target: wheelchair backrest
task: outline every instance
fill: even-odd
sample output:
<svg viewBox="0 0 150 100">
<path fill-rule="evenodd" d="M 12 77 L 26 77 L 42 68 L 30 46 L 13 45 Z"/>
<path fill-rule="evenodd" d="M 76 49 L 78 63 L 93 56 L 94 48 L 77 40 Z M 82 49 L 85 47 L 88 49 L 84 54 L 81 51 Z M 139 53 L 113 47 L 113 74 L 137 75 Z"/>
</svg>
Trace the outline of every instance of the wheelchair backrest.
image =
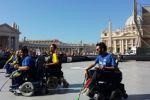
<svg viewBox="0 0 150 100">
<path fill-rule="evenodd" d="M 43 56 L 38 56 L 36 60 L 35 61 L 36 75 L 36 79 L 42 79 L 44 76 L 44 66 L 43 66 L 45 62 L 45 57 Z"/>
</svg>

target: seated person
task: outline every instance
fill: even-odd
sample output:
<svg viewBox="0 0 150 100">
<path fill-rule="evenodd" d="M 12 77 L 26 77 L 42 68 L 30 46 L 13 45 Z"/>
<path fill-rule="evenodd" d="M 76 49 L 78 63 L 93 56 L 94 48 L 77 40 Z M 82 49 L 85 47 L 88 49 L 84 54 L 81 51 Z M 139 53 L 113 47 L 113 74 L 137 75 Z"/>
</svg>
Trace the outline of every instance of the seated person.
<svg viewBox="0 0 150 100">
<path fill-rule="evenodd" d="M 14 85 L 15 87 L 15 88 L 19 86 L 24 83 L 24 82 L 28 80 L 29 81 L 33 79 L 34 79 L 35 63 L 31 56 L 28 55 L 28 51 L 27 47 L 24 47 L 20 50 L 21 62 L 22 60 L 21 65 L 17 64 L 14 66 L 14 68 L 21 71 L 21 75 L 17 77 L 13 78 L 12 79 L 12 89 Z"/>
<path fill-rule="evenodd" d="M 49 58 L 45 64 L 44 65 L 46 68 L 47 73 L 46 71 L 46 77 L 49 77 L 54 76 L 61 79 L 63 83 L 64 88 L 65 87 L 68 87 L 69 85 L 69 83 L 64 79 L 62 70 L 60 69 L 62 69 L 61 62 L 59 58 L 56 50 L 57 48 L 56 44 L 51 44 L 50 49 L 50 54 Z"/>
<path fill-rule="evenodd" d="M 86 76 L 91 77 L 92 77 L 91 80 L 88 85 L 88 88 L 84 89 L 85 94 L 88 95 L 89 92 L 94 88 L 95 84 L 100 78 L 102 75 L 102 71 L 105 70 L 113 70 L 117 69 L 116 63 L 115 60 L 111 54 L 107 53 L 107 45 L 106 47 L 105 43 L 101 42 L 99 43 L 97 43 L 96 46 L 96 50 L 98 54 L 98 56 L 95 61 L 95 62 L 85 69 L 85 72 Z M 88 76 L 90 75 L 88 74 L 90 69 L 92 68 L 95 67 L 95 71 L 94 71 L 92 75 Z M 98 67 L 96 67 L 94 66 L 98 64 Z"/>
<path fill-rule="evenodd" d="M 19 64 L 19 63 L 21 59 L 20 60 L 19 50 L 17 50 L 15 54 L 13 51 L 12 55 L 7 61 L 4 67 L 6 70 L 6 77 L 9 77 L 11 73 L 15 70 L 14 67 L 14 65 Z"/>
</svg>

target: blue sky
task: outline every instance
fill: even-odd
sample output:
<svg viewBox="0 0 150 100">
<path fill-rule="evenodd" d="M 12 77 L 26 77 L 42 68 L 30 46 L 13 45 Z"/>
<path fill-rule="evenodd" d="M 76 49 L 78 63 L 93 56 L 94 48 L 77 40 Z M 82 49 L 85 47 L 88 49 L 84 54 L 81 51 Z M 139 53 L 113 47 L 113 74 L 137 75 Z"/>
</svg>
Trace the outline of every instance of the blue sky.
<svg viewBox="0 0 150 100">
<path fill-rule="evenodd" d="M 85 43 L 95 43 L 100 40 L 100 32 L 108 26 L 108 20 L 111 19 L 113 28 L 114 29 L 118 28 L 123 27 L 128 17 L 132 15 L 133 1 L 134 0 L 0 0 L 0 24 L 6 23 L 10 25 L 14 22 L 15 22 L 19 25 L 21 33 L 20 37 L 20 41 L 21 40 L 25 37 L 30 40 L 43 40 L 58 39 L 61 41 L 71 43 L 78 43 L 82 40 Z M 150 0 L 138 0 L 138 4 L 150 4 Z"/>
</svg>

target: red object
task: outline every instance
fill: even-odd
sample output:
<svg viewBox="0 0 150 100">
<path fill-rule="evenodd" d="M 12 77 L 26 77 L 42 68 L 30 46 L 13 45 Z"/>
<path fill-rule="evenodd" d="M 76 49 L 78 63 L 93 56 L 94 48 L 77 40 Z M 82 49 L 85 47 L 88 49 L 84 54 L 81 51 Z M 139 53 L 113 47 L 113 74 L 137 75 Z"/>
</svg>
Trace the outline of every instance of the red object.
<svg viewBox="0 0 150 100">
<path fill-rule="evenodd" d="M 87 79 L 85 83 L 84 88 L 88 88 L 92 80 L 92 78 L 88 78 L 90 79 Z"/>
</svg>

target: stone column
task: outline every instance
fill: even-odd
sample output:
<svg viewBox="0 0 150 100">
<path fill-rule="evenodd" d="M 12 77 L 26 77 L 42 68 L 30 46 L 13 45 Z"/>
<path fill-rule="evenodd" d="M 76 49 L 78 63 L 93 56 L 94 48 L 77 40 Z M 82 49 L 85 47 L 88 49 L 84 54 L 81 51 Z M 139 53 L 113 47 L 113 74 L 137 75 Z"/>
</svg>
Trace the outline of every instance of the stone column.
<svg viewBox="0 0 150 100">
<path fill-rule="evenodd" d="M 120 44 L 119 42 L 120 48 L 120 54 L 122 52 L 121 48 L 122 50 L 121 40 L 119 40 Z"/>
<path fill-rule="evenodd" d="M 122 40 L 122 54 L 124 54 L 124 40 Z"/>
<path fill-rule="evenodd" d="M 126 48 L 126 53 L 128 48 L 127 40 L 126 38 L 125 42 L 126 44 L 125 50 Z"/>
<path fill-rule="evenodd" d="M 113 51 L 114 49 L 113 53 L 116 53 L 116 40 L 112 41 L 114 42 L 114 48 Z"/>
<path fill-rule="evenodd" d="M 133 40 L 133 39 L 131 39 L 131 47 L 133 47 L 133 43 L 134 45 Z"/>
<path fill-rule="evenodd" d="M 13 39 L 15 40 L 15 50 L 19 49 L 19 36 L 17 36 Z"/>
<path fill-rule="evenodd" d="M 8 36 L 8 48 L 11 49 L 11 38 L 12 37 Z"/>
</svg>

